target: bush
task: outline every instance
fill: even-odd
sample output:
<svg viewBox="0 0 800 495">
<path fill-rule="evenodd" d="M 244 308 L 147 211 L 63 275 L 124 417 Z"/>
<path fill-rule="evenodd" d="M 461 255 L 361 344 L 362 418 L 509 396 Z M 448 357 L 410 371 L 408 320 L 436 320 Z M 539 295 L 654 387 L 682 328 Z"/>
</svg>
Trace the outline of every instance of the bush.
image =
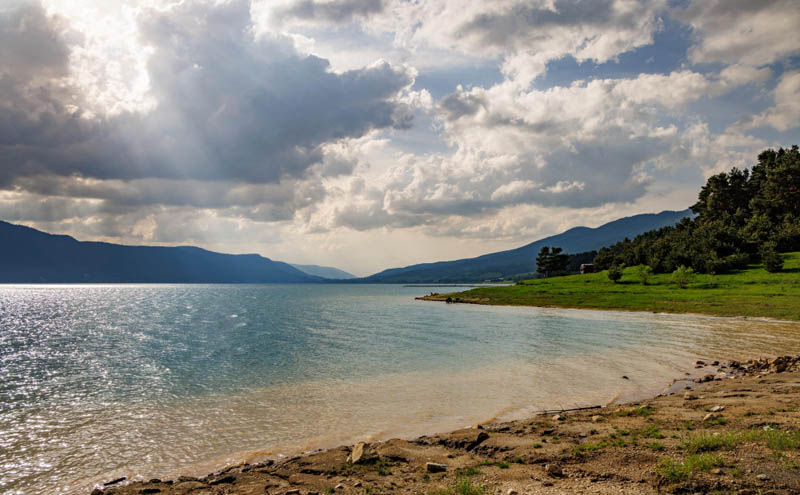
<svg viewBox="0 0 800 495">
<path fill-rule="evenodd" d="M 682 265 L 673 272 L 672 277 L 673 282 L 677 284 L 679 288 L 684 289 L 688 287 L 689 283 L 693 280 L 694 276 L 694 270 Z"/>
<path fill-rule="evenodd" d="M 775 273 L 780 272 L 783 268 L 783 259 L 780 254 L 776 251 L 774 243 L 766 243 L 761 250 L 761 256 L 766 270 L 771 273 Z"/>
<path fill-rule="evenodd" d="M 613 265 L 609 267 L 607 275 L 610 280 L 616 283 L 622 278 L 623 273 L 622 268 L 618 265 Z"/>
<path fill-rule="evenodd" d="M 653 272 L 652 267 L 645 265 L 643 265 L 638 268 L 638 274 L 641 281 L 643 285 L 648 285 L 651 279 Z"/>
</svg>

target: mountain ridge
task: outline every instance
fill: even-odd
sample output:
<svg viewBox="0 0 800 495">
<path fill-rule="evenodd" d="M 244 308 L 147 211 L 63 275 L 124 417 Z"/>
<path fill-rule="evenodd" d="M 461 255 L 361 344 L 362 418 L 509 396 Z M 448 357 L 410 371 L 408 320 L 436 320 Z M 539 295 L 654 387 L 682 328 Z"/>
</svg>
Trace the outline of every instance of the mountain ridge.
<svg viewBox="0 0 800 495">
<path fill-rule="evenodd" d="M 424 263 L 388 269 L 360 279 L 361 282 L 394 283 L 439 283 L 478 282 L 520 274 L 536 272 L 535 257 L 544 245 L 560 247 L 570 254 L 595 250 L 650 230 L 677 223 L 681 218 L 691 215 L 691 209 L 679 211 L 666 210 L 659 213 L 649 213 L 620 218 L 595 228 L 582 226 L 574 227 L 558 234 L 534 241 L 518 248 L 462 259 Z"/>
<path fill-rule="evenodd" d="M 322 278 L 307 274 L 286 263 L 275 261 L 257 254 L 223 254 L 192 246 L 134 246 L 92 241 L 79 241 L 68 235 L 47 233 L 26 226 L 0 221 L 0 282 L 9 283 L 297 283 L 322 282 Z"/>
</svg>

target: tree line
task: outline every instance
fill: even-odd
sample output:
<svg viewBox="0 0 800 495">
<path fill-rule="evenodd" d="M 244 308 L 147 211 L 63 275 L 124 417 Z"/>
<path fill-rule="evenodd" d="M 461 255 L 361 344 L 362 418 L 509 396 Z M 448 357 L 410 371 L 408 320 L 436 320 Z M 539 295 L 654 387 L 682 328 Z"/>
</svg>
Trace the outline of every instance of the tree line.
<svg viewBox="0 0 800 495">
<path fill-rule="evenodd" d="M 717 174 L 709 178 L 700 191 L 697 202 L 690 207 L 695 216 L 682 219 L 677 225 L 654 230 L 601 249 L 593 261 L 599 270 L 624 266 L 647 265 L 656 273 L 669 273 L 683 267 L 702 273 L 724 273 L 734 269 L 745 267 L 748 263 L 763 262 L 769 271 L 779 271 L 783 266 L 779 253 L 800 250 L 800 152 L 795 144 L 790 149 L 766 150 L 758 155 L 758 162 L 750 170 L 733 168 L 730 172 Z"/>
</svg>

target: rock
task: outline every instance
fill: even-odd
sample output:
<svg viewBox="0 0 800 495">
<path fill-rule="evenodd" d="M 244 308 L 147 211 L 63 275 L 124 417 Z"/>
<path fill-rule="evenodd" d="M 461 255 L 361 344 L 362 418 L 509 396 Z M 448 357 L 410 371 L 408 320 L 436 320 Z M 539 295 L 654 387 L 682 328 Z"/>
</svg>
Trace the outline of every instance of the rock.
<svg viewBox="0 0 800 495">
<path fill-rule="evenodd" d="M 109 486 L 120 483 L 121 482 L 126 480 L 128 478 L 124 477 L 120 477 L 120 478 L 115 479 L 104 483 L 103 486 Z"/>
<path fill-rule="evenodd" d="M 484 431 L 480 431 L 475 439 L 470 444 L 466 446 L 466 451 L 470 451 L 474 449 L 483 442 L 489 438 L 489 434 Z"/>
<path fill-rule="evenodd" d="M 712 366 L 719 366 L 720 364 L 721 363 L 717 360 L 716 360 L 711 363 Z"/>
<path fill-rule="evenodd" d="M 622 378 L 628 380 L 629 380 L 629 377 L 625 375 L 623 375 Z"/>
<path fill-rule="evenodd" d="M 149 483 L 154 484 L 158 484 L 162 483 L 161 479 L 155 478 L 149 480 Z"/>
<path fill-rule="evenodd" d="M 362 486 L 362 482 L 360 481 L 356 481 L 353 486 L 357 488 Z"/>
<path fill-rule="evenodd" d="M 518 491 L 512 488 L 509 488 L 506 493 L 506 495 L 518 495 Z"/>
<path fill-rule="evenodd" d="M 761 481 L 768 481 L 769 479 L 769 477 L 765 474 L 759 474 L 755 477 Z"/>
<path fill-rule="evenodd" d="M 159 493 L 161 492 L 161 489 L 157 488 L 142 488 L 144 489 L 140 489 L 138 493 L 142 495 L 149 495 Z"/>
<path fill-rule="evenodd" d="M 209 483 L 210 485 L 229 484 L 233 483 L 237 480 L 234 476 L 230 475 L 212 481 Z"/>
<path fill-rule="evenodd" d="M 179 493 L 181 490 L 187 492 L 198 489 L 205 488 L 207 487 L 207 485 L 198 481 L 185 481 L 177 483 L 174 487 L 174 490 Z"/>
<path fill-rule="evenodd" d="M 563 471 L 561 467 L 555 464 L 546 464 L 545 468 L 545 472 L 549 475 L 555 477 L 562 477 L 563 475 Z"/>
<path fill-rule="evenodd" d="M 341 484 L 337 484 L 334 488 L 336 490 L 342 490 L 344 489 L 344 485 L 340 483 Z"/>
<path fill-rule="evenodd" d="M 704 362 L 705 361 L 699 360 L 694 363 L 698 366 L 704 366 L 707 364 Z"/>
<path fill-rule="evenodd" d="M 90 495 L 103 495 L 104 492 L 100 489 L 98 488 L 94 488 L 91 493 Z"/>
<path fill-rule="evenodd" d="M 697 398 L 698 397 L 694 394 L 690 392 L 686 392 L 684 395 L 684 399 L 687 400 L 696 400 Z"/>
<path fill-rule="evenodd" d="M 725 406 L 717 405 L 708 410 L 711 411 L 709 412 L 716 413 L 721 412 L 725 410 Z"/>
<path fill-rule="evenodd" d="M 713 413 L 708 413 L 708 414 L 704 416 L 703 421 L 711 421 L 715 419 L 717 419 L 717 415 L 716 415 Z"/>
<path fill-rule="evenodd" d="M 711 470 L 711 473 L 715 475 L 718 475 L 722 473 L 722 470 L 718 468 L 715 468 Z"/>
<path fill-rule="evenodd" d="M 426 464 L 426 468 L 427 472 L 431 473 L 444 472 L 447 470 L 447 466 L 444 464 L 437 463 L 431 462 L 427 462 Z"/>
<path fill-rule="evenodd" d="M 300 490 L 298 489 L 290 489 L 285 492 L 285 495 L 300 495 Z"/>
<path fill-rule="evenodd" d="M 364 456 L 364 452 L 365 444 L 364 442 L 360 442 L 355 444 L 347 460 L 353 464 L 358 464 L 362 460 Z"/>
<path fill-rule="evenodd" d="M 307 495 L 319 495 L 319 493 L 320 492 L 311 490 L 307 492 Z"/>
<path fill-rule="evenodd" d="M 566 419 L 563 415 L 559 414 L 553 415 L 551 419 L 554 421 L 563 421 Z"/>
<path fill-rule="evenodd" d="M 599 422 L 603 421 L 603 417 L 599 415 L 595 415 L 591 417 L 591 421 L 594 422 Z"/>
</svg>

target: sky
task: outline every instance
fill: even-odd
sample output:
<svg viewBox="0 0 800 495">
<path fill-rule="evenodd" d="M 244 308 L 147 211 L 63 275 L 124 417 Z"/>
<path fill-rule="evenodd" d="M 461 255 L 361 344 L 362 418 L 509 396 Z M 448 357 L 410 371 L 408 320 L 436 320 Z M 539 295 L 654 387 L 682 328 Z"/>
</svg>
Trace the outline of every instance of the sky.
<svg viewBox="0 0 800 495">
<path fill-rule="evenodd" d="M 800 144 L 800 3 L 796 0 L 568 0 L 245 0 L 213 1 L 3 0 L 0 10 L 0 219 L 86 240 L 155 245 L 194 245 L 229 253 L 256 253 L 282 261 L 335 266 L 360 276 L 413 263 L 469 257 L 518 246 L 581 224 L 593 227 L 627 215 L 690 207 L 706 177 L 733 167 L 752 167 L 760 150 Z"/>
</svg>

